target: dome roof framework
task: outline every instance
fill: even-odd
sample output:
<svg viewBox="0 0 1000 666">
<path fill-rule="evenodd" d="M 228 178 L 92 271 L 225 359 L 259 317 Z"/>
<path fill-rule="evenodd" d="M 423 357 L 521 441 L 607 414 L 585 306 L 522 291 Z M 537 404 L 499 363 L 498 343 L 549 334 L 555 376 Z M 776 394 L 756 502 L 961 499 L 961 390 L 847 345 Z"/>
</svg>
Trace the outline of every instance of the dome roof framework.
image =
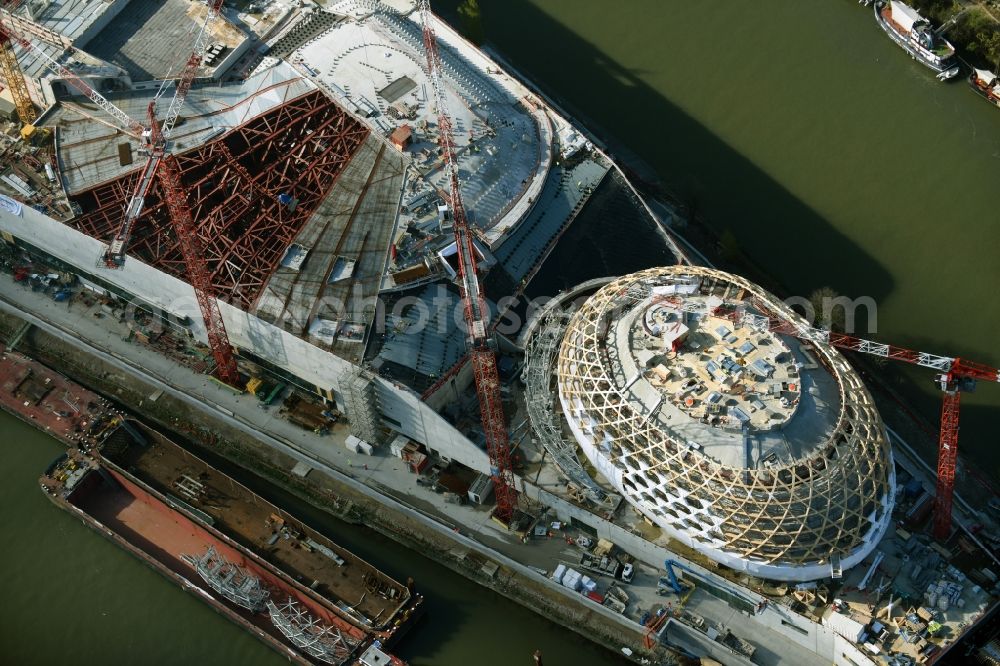
<svg viewBox="0 0 1000 666">
<path fill-rule="evenodd" d="M 557 366 L 559 395 L 569 426 L 589 459 L 636 507 L 675 538 L 727 566 L 780 580 L 808 580 L 860 562 L 874 547 L 890 523 L 893 502 L 894 470 L 884 426 L 862 381 L 838 351 L 818 340 L 811 343 L 823 371 L 832 376 L 838 413 L 829 415 L 830 427 L 816 433 L 810 444 L 761 464 L 734 465 L 731 458 L 715 456 L 687 435 L 682 436 L 661 402 L 650 401 L 647 379 L 634 371 L 633 350 L 616 336 L 617 323 L 652 303 L 658 293 L 680 286 L 689 295 L 670 299 L 680 309 L 706 319 L 712 312 L 739 310 L 781 320 L 804 329 L 807 323 L 777 298 L 743 278 L 712 269 L 676 266 L 649 270 L 621 278 L 604 287 L 580 308 L 565 331 Z"/>
</svg>

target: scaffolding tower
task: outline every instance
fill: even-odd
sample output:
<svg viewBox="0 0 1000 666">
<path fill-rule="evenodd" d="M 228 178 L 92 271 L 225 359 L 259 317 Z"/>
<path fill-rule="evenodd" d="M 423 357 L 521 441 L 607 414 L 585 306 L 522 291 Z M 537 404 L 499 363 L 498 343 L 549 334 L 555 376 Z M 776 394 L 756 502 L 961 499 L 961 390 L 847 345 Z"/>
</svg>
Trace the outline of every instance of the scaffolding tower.
<svg viewBox="0 0 1000 666">
<path fill-rule="evenodd" d="M 558 349 L 571 316 L 568 312 L 558 308 L 540 322 L 537 329 L 525 343 L 525 398 L 532 429 L 561 472 L 584 493 L 585 497 L 599 507 L 608 500 L 608 494 L 586 471 L 578 458 L 576 442 L 564 436 L 559 416 L 555 410 L 553 397 L 556 392 L 553 386 L 554 368 Z"/>
<path fill-rule="evenodd" d="M 212 545 L 202 556 L 182 555 L 183 559 L 195 569 L 198 574 L 210 587 L 232 603 L 256 613 L 264 611 L 269 592 L 258 578 L 249 573 L 244 569 L 230 562 L 219 554 Z"/>
<path fill-rule="evenodd" d="M 325 663 L 338 665 L 346 662 L 361 642 L 356 638 L 346 635 L 337 627 L 323 624 L 315 617 L 306 612 L 291 597 L 280 606 L 272 601 L 267 601 L 266 606 L 272 622 L 290 642 L 308 655 Z"/>
<path fill-rule="evenodd" d="M 377 392 L 374 377 L 368 372 L 360 368 L 355 368 L 341 377 L 341 390 L 344 397 L 345 407 L 352 435 L 374 446 L 381 444 L 384 438 Z"/>
</svg>

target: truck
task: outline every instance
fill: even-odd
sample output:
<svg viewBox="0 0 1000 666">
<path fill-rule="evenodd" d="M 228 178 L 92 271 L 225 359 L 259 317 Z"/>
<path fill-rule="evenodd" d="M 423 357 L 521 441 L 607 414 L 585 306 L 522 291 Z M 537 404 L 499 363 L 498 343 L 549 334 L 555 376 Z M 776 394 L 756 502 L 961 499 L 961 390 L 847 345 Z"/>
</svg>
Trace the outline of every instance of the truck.
<svg viewBox="0 0 1000 666">
<path fill-rule="evenodd" d="M 624 614 L 630 601 L 629 594 L 615 584 L 612 584 L 606 592 L 602 605 L 620 614 Z"/>
<path fill-rule="evenodd" d="M 267 381 L 258 377 L 251 377 L 246 384 L 246 391 L 257 397 L 260 402 L 265 405 L 271 404 L 282 392 L 287 387 L 283 382 Z"/>
<path fill-rule="evenodd" d="M 631 582 L 635 567 L 631 564 L 624 564 L 617 558 L 609 554 L 598 556 L 594 554 L 585 552 L 581 556 L 580 567 L 595 573 L 615 578 L 623 582 L 627 583 Z"/>
</svg>

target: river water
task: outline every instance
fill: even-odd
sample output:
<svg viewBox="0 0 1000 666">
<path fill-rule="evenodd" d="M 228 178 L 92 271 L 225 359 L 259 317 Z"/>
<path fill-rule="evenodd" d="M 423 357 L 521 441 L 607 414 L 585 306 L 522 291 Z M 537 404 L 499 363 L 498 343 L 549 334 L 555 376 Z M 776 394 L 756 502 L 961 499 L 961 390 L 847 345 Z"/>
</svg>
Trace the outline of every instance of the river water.
<svg viewBox="0 0 1000 666">
<path fill-rule="evenodd" d="M 0 607 L 0 663 L 25 666 L 67 663 L 82 666 L 101 664 L 142 664 L 152 666 L 186 664 L 273 666 L 287 662 L 261 642 L 65 512 L 54 506 L 39 489 L 37 479 L 46 466 L 64 450 L 59 442 L 0 411 L 4 472 L 0 491 L 5 543 L 0 552 L 0 570 L 5 574 L 4 599 Z M 455 574 L 446 568 L 365 528 L 344 524 L 260 482 L 240 476 L 242 481 L 398 579 L 414 578 L 417 589 L 426 595 L 426 615 L 401 644 L 398 654 L 415 666 L 505 665 L 533 665 L 532 652 L 541 648 L 547 666 L 624 663 L 579 636 Z"/>
<path fill-rule="evenodd" d="M 940 84 L 889 41 L 874 24 L 871 12 L 848 0 L 772 0 L 762 12 L 758 3 L 715 3 L 656 0 L 481 0 L 488 40 L 604 137 L 637 153 L 686 202 L 695 206 L 716 229 L 731 229 L 746 252 L 793 293 L 805 295 L 824 285 L 853 297 L 870 296 L 878 302 L 878 338 L 924 350 L 1000 365 L 1000 351 L 995 344 L 1000 318 L 993 291 L 1000 280 L 1000 113 L 966 90 L 964 82 Z M 5 472 L 0 494 L 6 536 L 0 564 L 7 577 L 0 621 L 5 662 L 22 664 L 175 663 L 276 664 L 281 660 L 266 647 L 52 505 L 36 487 L 37 475 L 61 450 L 57 442 L 0 413 Z M 573 635 L 369 531 L 315 516 L 320 529 L 398 577 L 413 576 L 428 596 L 428 617 L 403 644 L 402 655 L 416 664 L 531 664 L 530 653 L 541 647 L 549 664 L 610 663 L 610 658 Z M 964 402 L 962 447 L 996 477 L 999 459 L 991 434 L 1000 413 L 1000 386 L 984 386 Z M 936 395 L 929 387 L 930 372 L 913 372 L 910 388 L 929 419 L 936 420 Z M 438 3 L 446 13 L 457 2 Z"/>
<path fill-rule="evenodd" d="M 887 38 L 875 24 L 872 11 L 852 0 L 744 2 L 699 2 L 668 0 L 479 0 L 487 42 L 612 145 L 613 153 L 635 152 L 681 200 L 695 207 L 714 229 L 733 231 L 745 253 L 792 294 L 807 296 L 824 285 L 853 298 L 869 296 L 877 303 L 877 331 L 865 336 L 921 350 L 1000 366 L 1000 314 L 995 291 L 1000 280 L 1000 112 L 972 93 L 963 79 L 942 85 Z M 995 479 L 1000 475 L 1000 455 L 995 445 L 995 425 L 1000 417 L 1000 385 L 983 385 L 964 400 L 961 448 Z M 916 400 L 926 418 L 936 425 L 940 406 L 930 369 L 908 371 L 902 389 Z M 458 0 L 441 1 L 434 5 L 449 12 Z"/>
</svg>

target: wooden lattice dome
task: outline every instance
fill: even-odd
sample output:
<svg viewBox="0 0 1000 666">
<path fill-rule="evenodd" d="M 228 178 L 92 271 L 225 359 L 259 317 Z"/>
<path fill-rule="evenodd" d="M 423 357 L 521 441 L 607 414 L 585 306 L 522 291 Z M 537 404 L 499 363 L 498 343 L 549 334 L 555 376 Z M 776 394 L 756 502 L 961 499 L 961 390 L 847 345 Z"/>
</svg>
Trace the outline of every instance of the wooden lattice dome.
<svg viewBox="0 0 1000 666">
<path fill-rule="evenodd" d="M 872 550 L 890 522 L 895 474 L 884 426 L 860 377 L 837 350 L 819 340 L 805 341 L 748 323 L 768 319 L 804 327 L 805 321 L 777 298 L 743 278 L 711 269 L 677 266 L 649 270 L 620 278 L 601 289 L 582 306 L 567 325 L 557 364 L 559 396 L 567 422 L 588 458 L 633 505 L 672 536 L 721 563 L 768 578 L 807 581 L 856 564 Z M 677 330 L 691 330 L 679 345 Z"/>
</svg>

